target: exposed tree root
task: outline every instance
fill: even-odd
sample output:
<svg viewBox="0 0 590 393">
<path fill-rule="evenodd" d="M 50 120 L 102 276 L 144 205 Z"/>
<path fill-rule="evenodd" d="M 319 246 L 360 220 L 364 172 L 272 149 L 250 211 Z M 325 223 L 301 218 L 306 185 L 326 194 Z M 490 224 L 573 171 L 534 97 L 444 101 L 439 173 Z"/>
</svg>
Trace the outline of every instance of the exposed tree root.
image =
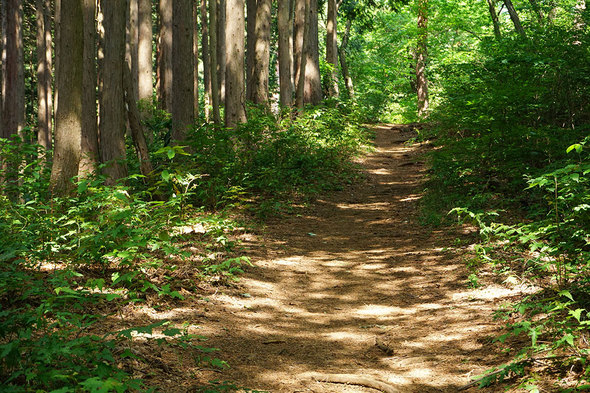
<svg viewBox="0 0 590 393">
<path fill-rule="evenodd" d="M 313 373 L 307 373 L 302 376 L 309 379 L 320 382 L 339 383 L 344 384 L 357 385 L 367 387 L 381 391 L 385 393 L 400 393 L 400 391 L 392 386 L 386 383 L 373 378 L 352 374 L 335 374 Z"/>
</svg>

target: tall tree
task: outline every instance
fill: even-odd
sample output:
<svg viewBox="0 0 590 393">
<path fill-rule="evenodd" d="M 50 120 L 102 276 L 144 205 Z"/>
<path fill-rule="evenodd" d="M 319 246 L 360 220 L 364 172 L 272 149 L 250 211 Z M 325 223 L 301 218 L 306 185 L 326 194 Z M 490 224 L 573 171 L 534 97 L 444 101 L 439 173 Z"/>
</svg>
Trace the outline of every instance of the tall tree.
<svg viewBox="0 0 590 393">
<path fill-rule="evenodd" d="M 25 107 L 24 96 L 25 90 L 24 73 L 23 50 L 22 7 L 22 0 L 6 0 L 6 21 L 4 57 L 4 71 L 3 76 L 4 80 L 3 113 L 3 131 L 5 136 L 10 136 L 14 134 L 20 134 L 24 127 L 25 123 Z"/>
<path fill-rule="evenodd" d="M 337 34 L 337 24 L 338 4 L 336 0 L 328 0 L 327 20 L 326 27 L 326 61 L 332 68 L 330 75 L 331 79 L 329 82 L 329 92 L 330 96 L 335 97 L 339 95 L 338 76 L 338 57 Z"/>
<path fill-rule="evenodd" d="M 304 58 L 306 62 L 305 73 L 304 102 L 314 105 L 319 104 L 322 99 L 322 91 L 320 70 L 319 63 L 319 47 L 318 24 L 318 0 L 310 0 L 308 14 L 309 28 L 306 40 L 306 50 L 304 54 Z"/>
<path fill-rule="evenodd" d="M 354 95 L 354 88 L 352 79 L 350 76 L 347 59 L 347 51 L 350 34 L 352 23 L 352 18 L 347 19 L 345 30 L 340 47 L 338 49 L 338 53 L 342 75 L 349 98 L 352 98 Z"/>
<path fill-rule="evenodd" d="M 526 37 L 526 34 L 524 29 L 522 26 L 520 19 L 518 15 L 511 0 L 503 0 L 504 3 L 512 21 L 515 27 L 515 29 L 521 36 Z"/>
<path fill-rule="evenodd" d="M 81 177 L 85 177 L 96 170 L 99 159 L 97 112 L 96 80 L 97 76 L 96 67 L 96 6 L 95 0 L 83 0 L 83 34 L 84 38 L 83 61 L 83 82 L 82 115 L 81 154 L 79 166 L 79 173 Z"/>
<path fill-rule="evenodd" d="M 170 113 L 172 109 L 172 86 L 173 82 L 172 61 L 172 48 L 173 44 L 172 21 L 173 0 L 159 0 L 159 36 L 158 59 L 158 100 L 161 107 Z"/>
<path fill-rule="evenodd" d="M 245 38 L 244 34 L 245 30 L 244 0 L 228 0 L 227 5 L 227 19 L 229 22 L 226 28 L 226 47 L 227 49 L 225 111 L 225 123 L 227 127 L 233 127 L 238 124 L 246 121 L 245 104 L 244 57 Z"/>
<path fill-rule="evenodd" d="M 173 0 L 173 54 L 172 58 L 173 68 L 173 74 L 172 81 L 173 85 L 172 94 L 172 139 L 179 141 L 184 140 L 186 133 L 186 129 L 194 123 L 194 44 L 193 39 L 194 35 L 193 20 L 193 9 L 192 0 Z"/>
<path fill-rule="evenodd" d="M 294 48 L 301 43 L 300 56 L 299 60 L 297 64 L 297 49 L 294 50 L 294 60 L 297 65 L 298 63 L 298 68 L 296 72 L 295 89 L 295 104 L 297 108 L 302 109 L 305 103 L 304 91 L 305 93 L 306 69 L 307 61 L 305 61 L 309 47 L 309 41 L 308 39 L 310 27 L 309 18 L 309 9 L 311 0 L 304 0 L 304 5 L 302 14 L 304 15 L 301 25 L 302 30 L 301 33 L 301 41 L 299 44 L 294 32 Z M 294 26 L 294 31 L 298 30 L 297 23 L 297 12 L 298 0 L 296 0 L 295 7 L 296 7 L 295 12 L 296 12 Z"/>
<path fill-rule="evenodd" d="M 496 11 L 496 0 L 487 0 L 489 12 L 492 20 L 494 31 L 495 36 L 496 38 L 500 38 L 501 37 L 501 33 L 498 15 Z"/>
<path fill-rule="evenodd" d="M 418 19 L 417 23 L 418 31 L 416 54 L 416 81 L 418 104 L 418 116 L 423 117 L 428 109 L 429 105 L 428 88 L 428 80 L 426 74 L 426 67 L 428 55 L 428 25 L 428 0 L 418 0 Z"/>
<path fill-rule="evenodd" d="M 249 90 L 251 95 L 246 98 L 256 104 L 268 105 L 269 73 L 270 51 L 270 36 L 271 14 L 271 0 L 257 0 L 255 12 L 256 12 L 253 45 L 254 58 L 249 83 L 251 87 Z"/>
<path fill-rule="evenodd" d="M 253 74 L 255 66 L 254 67 L 256 53 L 255 49 L 256 35 L 256 16 L 257 0 L 246 0 L 246 24 L 247 22 L 246 31 L 246 98 L 248 101 L 252 101 L 252 93 L 253 87 L 252 82 L 254 78 Z"/>
<path fill-rule="evenodd" d="M 217 24 L 217 66 L 218 80 L 220 99 L 221 102 L 225 101 L 226 85 L 226 35 L 227 37 L 226 30 L 227 22 L 226 18 L 227 2 L 226 0 L 216 0 Z"/>
<path fill-rule="evenodd" d="M 204 114 L 207 121 L 210 119 L 210 108 L 212 104 L 211 99 L 211 80 L 210 82 L 211 69 L 209 53 L 209 33 L 207 13 L 207 5 L 206 0 L 200 0 L 201 28 L 201 46 L 203 66 L 204 99 Z"/>
<path fill-rule="evenodd" d="M 127 35 L 126 50 L 126 61 L 131 65 L 131 74 L 132 82 L 136 87 L 133 91 L 138 92 L 138 34 L 139 28 L 138 21 L 138 0 L 127 0 L 128 4 L 127 30 L 126 31 Z M 135 100 L 139 99 L 135 96 Z"/>
<path fill-rule="evenodd" d="M 138 36 L 138 96 L 139 100 L 146 100 L 151 102 L 153 91 L 152 64 L 152 7 L 151 0 L 138 0 L 138 21 L 139 25 Z"/>
<path fill-rule="evenodd" d="M 278 57 L 279 67 L 280 104 L 287 107 L 292 105 L 293 95 L 292 72 L 291 68 L 292 58 L 291 47 L 290 43 L 292 38 L 290 32 L 290 0 L 278 0 L 278 11 L 277 15 L 278 21 L 278 32 L 279 40 L 278 45 L 279 53 Z"/>
<path fill-rule="evenodd" d="M 103 163 L 109 163 L 104 170 L 108 183 L 113 183 L 117 180 L 127 175 L 127 168 L 123 161 L 126 155 L 124 138 L 125 134 L 126 122 L 123 86 L 123 75 L 125 63 L 125 28 L 126 24 L 125 17 L 126 1 L 109 1 L 104 3 L 102 8 L 104 16 L 104 55 L 102 77 L 102 92 L 100 104 L 100 149 Z"/>
<path fill-rule="evenodd" d="M 306 13 L 307 0 L 294 0 L 293 34 L 293 56 L 294 78 L 294 83 L 296 92 L 299 91 L 298 84 L 301 79 L 300 75 L 301 69 L 301 61 L 305 44 L 304 37 L 305 33 L 307 12 Z"/>
<path fill-rule="evenodd" d="M 196 0 L 193 4 L 193 17 L 192 21 L 193 27 L 193 57 L 194 61 L 193 74 L 193 90 L 194 108 L 193 115 L 194 119 L 199 118 L 199 44 L 198 46 L 199 38 L 199 25 L 198 20 L 199 6 Z"/>
<path fill-rule="evenodd" d="M 52 53 L 51 20 L 50 16 L 51 8 L 51 4 L 50 0 L 36 0 L 36 7 L 37 31 L 37 83 L 38 105 L 38 129 L 37 140 L 38 144 L 44 147 L 46 151 L 50 152 L 52 143 L 53 96 L 52 87 Z"/>
<path fill-rule="evenodd" d="M 213 117 L 214 122 L 217 124 L 221 124 L 220 107 L 220 96 L 218 80 L 218 74 L 217 53 L 218 49 L 217 42 L 217 0 L 210 0 L 209 7 L 209 29 L 210 51 L 211 55 L 210 58 L 210 74 L 211 94 Z"/>
<path fill-rule="evenodd" d="M 56 74 L 56 80 L 57 90 L 60 92 L 55 121 L 55 144 L 50 186 L 53 194 L 65 194 L 72 190 L 73 186 L 70 179 L 78 174 L 82 128 L 83 60 L 84 49 L 83 38 L 83 0 L 61 0 L 62 3 L 59 12 L 60 21 L 59 26 L 59 37 L 57 41 L 58 53 L 68 53 L 68 61 L 61 61 Z"/>
</svg>

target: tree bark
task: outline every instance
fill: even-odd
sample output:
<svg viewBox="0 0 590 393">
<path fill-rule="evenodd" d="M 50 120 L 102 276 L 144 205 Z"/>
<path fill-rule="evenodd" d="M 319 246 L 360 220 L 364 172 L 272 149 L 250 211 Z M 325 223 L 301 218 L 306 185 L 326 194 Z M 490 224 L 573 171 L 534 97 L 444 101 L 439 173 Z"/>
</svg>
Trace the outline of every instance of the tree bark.
<svg viewBox="0 0 590 393">
<path fill-rule="evenodd" d="M 251 101 L 256 104 L 260 104 L 268 106 L 269 74 L 270 52 L 270 35 L 271 13 L 271 0 L 258 0 L 256 8 L 255 29 L 254 58 L 254 68 L 252 74 L 252 92 Z"/>
<path fill-rule="evenodd" d="M 204 99 L 204 112 L 206 120 L 210 121 L 210 109 L 212 104 L 211 97 L 211 84 L 210 77 L 211 69 L 209 53 L 210 53 L 209 44 L 209 34 L 207 12 L 207 5 L 206 0 L 200 0 L 201 26 L 202 29 L 201 34 L 201 46 L 203 66 Z"/>
<path fill-rule="evenodd" d="M 501 38 L 501 33 L 499 21 L 497 12 L 496 11 L 496 0 L 487 0 L 489 10 L 493 25 L 495 37 L 498 39 Z"/>
<path fill-rule="evenodd" d="M 337 20 L 338 6 L 336 0 L 328 0 L 328 4 L 326 32 L 326 62 L 331 65 L 332 69 L 330 74 L 331 78 L 329 82 L 329 95 L 336 98 L 339 94 L 338 77 L 338 57 L 337 34 Z"/>
<path fill-rule="evenodd" d="M 354 95 L 354 88 L 352 78 L 350 77 L 347 59 L 346 55 L 350 34 L 352 23 L 352 19 L 348 19 L 346 25 L 345 31 L 342 40 L 341 44 L 338 50 L 339 54 L 340 63 L 342 74 L 345 84 L 346 89 L 348 94 L 348 98 L 352 98 Z"/>
<path fill-rule="evenodd" d="M 319 47 L 318 24 L 318 0 L 310 0 L 308 16 L 309 16 L 309 26 L 307 42 L 307 50 L 304 57 L 307 63 L 305 67 L 305 79 L 304 102 L 316 105 L 320 103 L 322 99 L 322 93 L 321 78 L 319 64 Z"/>
<path fill-rule="evenodd" d="M 73 186 L 71 179 L 78 174 L 82 127 L 83 59 L 84 50 L 83 37 L 83 0 L 61 0 L 60 19 L 59 30 L 58 53 L 68 53 L 68 61 L 62 61 L 56 74 L 57 88 L 60 92 L 56 116 L 55 139 L 55 146 L 50 184 L 50 188 L 53 194 L 62 195 L 72 192 Z"/>
<path fill-rule="evenodd" d="M 210 51 L 211 55 L 210 58 L 210 64 L 211 70 L 210 75 L 211 91 L 212 103 L 213 119 L 216 124 L 221 124 L 220 107 L 220 99 L 218 79 L 218 75 L 217 53 L 218 49 L 217 42 L 217 0 L 210 0 L 209 13 L 209 23 Z"/>
<path fill-rule="evenodd" d="M 172 140 L 181 141 L 185 139 L 187 128 L 191 126 L 194 122 L 194 46 L 193 37 L 194 37 L 192 16 L 193 14 L 192 0 L 173 0 L 173 53 L 172 60 L 173 74 L 172 81 L 173 85 L 172 94 Z"/>
<path fill-rule="evenodd" d="M 145 100 L 151 103 L 153 92 L 152 61 L 152 7 L 151 0 L 138 0 L 138 18 L 139 22 L 138 41 L 138 96 L 139 100 Z"/>
<path fill-rule="evenodd" d="M 198 46 L 199 38 L 199 34 L 198 15 L 199 11 L 197 2 L 193 2 L 193 17 L 192 21 L 193 29 L 193 56 L 192 56 L 194 60 L 193 75 L 194 82 L 193 83 L 194 88 L 193 92 L 194 102 L 193 121 L 199 118 L 199 44 Z"/>
<path fill-rule="evenodd" d="M 291 68 L 292 56 L 289 42 L 291 41 L 290 29 L 289 25 L 290 19 L 290 0 L 278 0 L 278 30 L 279 40 L 278 44 L 279 52 L 279 74 L 280 96 L 280 102 L 281 106 L 288 107 L 292 106 L 293 96 L 292 72 Z"/>
<path fill-rule="evenodd" d="M 244 34 L 245 29 L 244 0 L 228 0 L 227 5 L 227 13 L 226 17 L 229 22 L 226 28 L 226 44 L 227 52 L 226 57 L 227 61 L 226 66 L 226 84 L 225 107 L 225 123 L 227 127 L 233 127 L 246 121 L 245 104 L 244 58 L 245 39 Z"/>
<path fill-rule="evenodd" d="M 22 0 L 6 0 L 6 17 L 5 50 L 4 80 L 3 121 L 3 131 L 5 137 L 9 137 L 15 134 L 21 134 L 25 124 L 24 89 L 25 91 L 24 74 L 23 48 L 22 13 Z"/>
<path fill-rule="evenodd" d="M 298 63 L 299 67 L 296 73 L 296 88 L 295 103 L 297 108 L 303 109 L 305 102 L 304 94 L 305 90 L 306 70 L 307 61 L 303 61 L 307 56 L 309 41 L 308 39 L 310 26 L 309 19 L 309 9 L 311 0 L 305 0 L 303 13 L 304 17 L 301 28 L 303 28 L 301 36 L 301 56 Z M 296 0 L 295 18 L 297 21 L 297 2 L 300 0 Z M 295 62 L 297 62 L 297 56 L 295 56 Z M 293 45 L 296 46 L 297 42 Z"/>
<path fill-rule="evenodd" d="M 127 169 L 124 162 L 126 154 L 124 137 L 126 128 L 123 85 L 123 73 L 125 61 L 125 11 L 126 5 L 124 1 L 110 1 L 103 4 L 104 21 L 104 55 L 102 75 L 102 95 L 100 105 L 100 143 L 102 162 L 108 164 L 104 170 L 108 184 L 114 184 L 116 180 L 126 177 Z"/>
<path fill-rule="evenodd" d="M 256 37 L 256 18 L 257 0 L 246 0 L 246 10 L 247 24 L 246 45 L 246 101 L 252 101 L 253 93 L 253 85 L 256 53 L 255 49 Z"/>
<path fill-rule="evenodd" d="M 307 0 L 294 0 L 293 36 L 293 56 L 294 78 L 294 84 L 296 92 L 300 91 L 298 85 L 301 78 L 300 74 L 301 70 L 301 61 L 305 44 L 304 39 L 307 15 L 306 9 L 307 5 Z"/>
<path fill-rule="evenodd" d="M 426 66 L 428 54 L 428 48 L 427 44 L 428 36 L 427 24 L 428 20 L 428 0 L 419 0 L 418 7 L 418 20 L 417 24 L 418 30 L 418 35 L 416 53 L 416 80 L 418 104 L 418 116 L 422 118 L 425 116 L 429 106 L 428 89 L 428 82 L 426 74 Z"/>
<path fill-rule="evenodd" d="M 520 19 L 515 9 L 511 0 L 503 0 L 508 12 L 517 32 L 524 37 L 526 37 L 526 34 L 522 25 L 520 21 Z"/>
<path fill-rule="evenodd" d="M 6 26 L 6 1 L 0 1 L 0 138 L 6 138 L 5 134 L 3 118 L 5 89 L 5 81 L 4 77 L 5 73 L 5 48 Z M 0 170 L 2 170 L 4 165 L 3 160 L 0 159 Z M 0 186 L 2 182 L 2 178 L 0 176 Z"/>
<path fill-rule="evenodd" d="M 131 72 L 132 82 L 136 87 L 134 90 L 137 94 L 138 90 L 138 33 L 139 29 L 138 22 L 138 0 L 128 0 L 128 11 L 127 28 L 126 32 L 127 36 L 126 41 L 126 61 L 131 65 Z M 136 101 L 139 97 L 135 97 Z"/>
<path fill-rule="evenodd" d="M 86 177 L 96 170 L 99 159 L 97 112 L 96 81 L 97 76 L 96 67 L 96 15 L 95 0 L 83 0 L 83 17 L 84 21 L 83 32 L 84 38 L 83 61 L 82 125 L 81 144 L 81 154 L 79 166 L 79 173 L 81 177 Z"/>
<path fill-rule="evenodd" d="M 36 0 L 37 36 L 37 81 L 38 103 L 38 129 L 37 140 L 39 145 L 43 146 L 47 153 L 51 152 L 52 138 L 52 123 L 53 113 L 52 90 L 52 50 L 51 27 L 51 19 L 49 15 L 51 8 L 51 4 L 49 0 Z"/>
<path fill-rule="evenodd" d="M 159 0 L 159 40 L 158 63 L 158 100 L 161 108 L 169 112 L 172 112 L 172 80 L 173 76 L 171 59 L 172 55 L 173 38 L 172 27 L 172 18 L 173 0 Z"/>
<path fill-rule="evenodd" d="M 217 4 L 216 10 L 218 19 L 217 20 L 217 57 L 218 81 L 220 98 L 220 102 L 225 102 L 226 86 L 226 55 L 227 51 L 226 46 L 226 27 L 227 23 L 226 16 L 226 11 L 227 7 L 226 0 L 216 0 Z"/>
</svg>

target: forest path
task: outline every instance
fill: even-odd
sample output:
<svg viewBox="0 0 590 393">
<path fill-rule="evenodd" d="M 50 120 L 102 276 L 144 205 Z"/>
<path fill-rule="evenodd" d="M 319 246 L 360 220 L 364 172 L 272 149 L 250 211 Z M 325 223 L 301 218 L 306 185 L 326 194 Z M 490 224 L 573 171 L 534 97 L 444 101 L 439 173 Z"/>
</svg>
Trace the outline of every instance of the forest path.
<svg viewBox="0 0 590 393">
<path fill-rule="evenodd" d="M 435 231 L 418 223 L 417 203 L 420 198 L 419 185 L 425 179 L 424 153 L 429 145 L 404 143 L 416 134 L 408 127 L 384 125 L 376 127 L 375 150 L 361 160 L 367 180 L 325 197 L 291 214 L 269 222 L 262 239 L 248 244 L 254 265 L 241 278 L 238 290 L 210 295 L 206 321 L 202 320 L 200 333 L 211 338 L 206 345 L 220 348 L 220 356 L 232 366 L 223 372 L 199 373 L 199 379 L 229 380 L 240 386 L 274 392 L 376 392 L 372 389 L 357 386 L 311 381 L 303 377 L 306 372 L 357 374 L 385 381 L 403 392 L 454 392 L 476 375 L 491 366 L 497 354 L 489 346 L 499 327 L 490 317 L 501 297 L 508 294 L 499 287 L 475 290 L 467 286 L 468 269 L 461 255 L 465 250 L 469 234 L 447 230 Z"/>
</svg>

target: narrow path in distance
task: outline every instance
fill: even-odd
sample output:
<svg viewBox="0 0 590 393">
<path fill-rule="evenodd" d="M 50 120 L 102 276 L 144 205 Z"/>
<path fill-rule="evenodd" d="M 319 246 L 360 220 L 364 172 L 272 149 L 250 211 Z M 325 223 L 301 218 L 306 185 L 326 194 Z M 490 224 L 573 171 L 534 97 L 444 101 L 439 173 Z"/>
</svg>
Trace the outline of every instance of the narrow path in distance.
<svg viewBox="0 0 590 393">
<path fill-rule="evenodd" d="M 363 158 L 361 163 L 367 175 L 363 182 L 327 196 L 291 214 L 269 222 L 262 241 L 250 244 L 254 265 L 241 279 L 237 290 L 211 296 L 206 320 L 201 323 L 202 333 L 211 338 L 206 345 L 220 348 L 220 355 L 232 366 L 227 370 L 199 377 L 232 381 L 240 386 L 279 393 L 308 392 L 376 392 L 371 388 L 314 381 L 304 378 L 306 372 L 357 374 L 383 381 L 403 392 L 453 392 L 497 361 L 496 349 L 490 347 L 491 338 L 498 332 L 498 326 L 490 316 L 507 291 L 500 288 L 480 290 L 469 289 L 467 277 L 469 273 L 462 258 L 469 235 L 458 230 L 434 230 L 419 224 L 417 206 L 420 196 L 420 185 L 426 174 L 423 154 L 429 145 L 405 143 L 416 134 L 406 126 L 376 126 L 376 150 Z"/>
</svg>

